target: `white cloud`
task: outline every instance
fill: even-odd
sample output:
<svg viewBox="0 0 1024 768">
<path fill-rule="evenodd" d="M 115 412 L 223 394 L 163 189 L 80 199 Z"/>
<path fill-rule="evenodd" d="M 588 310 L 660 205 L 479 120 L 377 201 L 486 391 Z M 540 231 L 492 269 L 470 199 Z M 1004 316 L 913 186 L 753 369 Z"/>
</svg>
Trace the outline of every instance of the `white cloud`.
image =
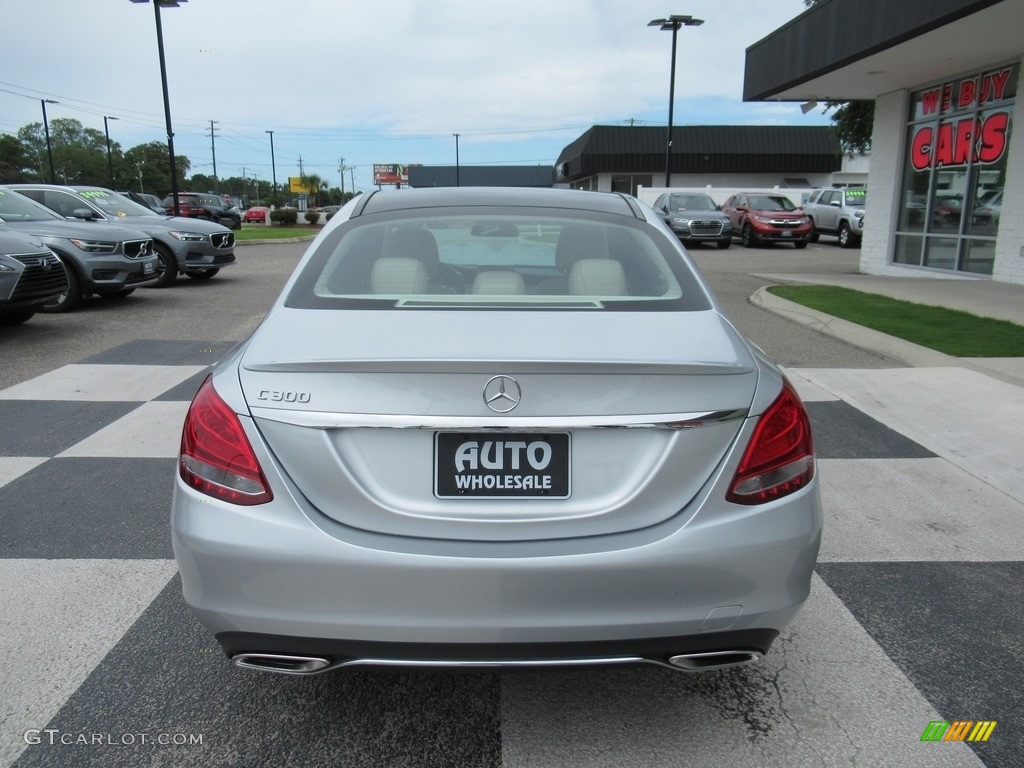
<svg viewBox="0 0 1024 768">
<path fill-rule="evenodd" d="M 241 165 L 269 177 L 268 130 L 275 130 L 279 180 L 296 171 L 297 157 L 331 179 L 340 157 L 365 169 L 374 162 L 454 163 L 454 132 L 460 133 L 464 162 L 552 162 L 564 146 L 592 123 L 633 119 L 663 124 L 666 118 L 671 35 L 645 25 L 666 12 L 663 0 L 392 0 L 193 0 L 162 13 L 176 150 L 191 157 L 194 169 L 209 172 L 209 120 L 217 120 L 219 175 L 237 174 Z M 50 117 L 73 117 L 101 129 L 103 114 L 120 117 L 111 134 L 124 146 L 165 138 L 152 6 L 120 0 L 35 0 L 11 4 L 5 11 L 4 75 L 0 75 L 0 130 L 10 132 L 42 118 L 38 98 L 61 100 L 47 110 Z M 683 11 L 706 20 L 704 26 L 682 29 L 678 36 L 676 105 L 677 123 L 821 123 L 821 115 L 802 116 L 792 105 L 742 104 L 744 49 L 804 10 L 802 0 L 690 0 Z"/>
</svg>

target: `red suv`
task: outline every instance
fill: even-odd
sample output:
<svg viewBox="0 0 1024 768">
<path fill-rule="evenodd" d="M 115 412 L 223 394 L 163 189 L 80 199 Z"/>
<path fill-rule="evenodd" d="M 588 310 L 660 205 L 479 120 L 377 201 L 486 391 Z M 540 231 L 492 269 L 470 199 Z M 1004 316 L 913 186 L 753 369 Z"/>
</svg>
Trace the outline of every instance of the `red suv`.
<svg viewBox="0 0 1024 768">
<path fill-rule="evenodd" d="M 806 247 L 812 236 L 813 228 L 810 218 L 787 197 L 781 194 L 749 192 L 734 194 L 721 206 L 721 210 L 729 215 L 732 222 L 733 233 L 738 234 L 745 247 L 753 247 L 761 243 L 787 242 L 799 249 Z"/>
<path fill-rule="evenodd" d="M 238 209 L 230 206 L 218 195 L 203 193 L 182 192 L 178 194 L 179 216 L 186 217 L 207 219 L 232 229 L 241 229 L 241 214 Z M 173 196 L 169 195 L 163 201 L 164 208 L 168 215 L 174 215 Z"/>
</svg>

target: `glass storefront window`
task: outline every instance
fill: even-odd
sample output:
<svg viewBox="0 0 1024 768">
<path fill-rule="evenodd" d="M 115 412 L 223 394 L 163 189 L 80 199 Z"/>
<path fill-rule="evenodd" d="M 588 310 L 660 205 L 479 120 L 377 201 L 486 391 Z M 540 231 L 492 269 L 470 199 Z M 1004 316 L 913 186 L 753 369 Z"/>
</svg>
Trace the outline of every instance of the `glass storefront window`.
<svg viewBox="0 0 1024 768">
<path fill-rule="evenodd" d="M 992 273 L 995 240 L 998 234 L 1013 109 L 1020 65 L 1014 64 L 926 88 L 912 95 L 897 231 L 894 263 L 986 274 Z"/>
<path fill-rule="evenodd" d="M 963 255 L 960 270 L 980 274 L 992 274 L 995 252 L 995 240 L 967 240 L 962 245 Z"/>
<path fill-rule="evenodd" d="M 921 263 L 921 257 L 924 238 L 919 236 L 903 235 L 898 234 L 896 238 L 896 246 L 893 259 L 894 263 L 919 266 Z"/>
<path fill-rule="evenodd" d="M 955 238 L 929 237 L 926 242 L 923 266 L 951 270 L 956 269 L 959 240 Z"/>
</svg>

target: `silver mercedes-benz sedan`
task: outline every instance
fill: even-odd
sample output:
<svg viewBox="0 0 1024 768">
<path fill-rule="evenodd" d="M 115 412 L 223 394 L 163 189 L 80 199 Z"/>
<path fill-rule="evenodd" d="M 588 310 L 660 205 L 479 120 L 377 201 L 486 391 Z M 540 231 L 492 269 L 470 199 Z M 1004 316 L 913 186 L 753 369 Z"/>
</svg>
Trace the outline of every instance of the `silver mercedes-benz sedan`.
<svg viewBox="0 0 1024 768">
<path fill-rule="evenodd" d="M 186 599 L 238 666 L 295 674 L 359 665 L 446 667 L 590 666 L 649 663 L 692 672 L 759 660 L 806 599 L 820 541 L 822 516 L 809 421 L 800 399 L 778 369 L 727 320 L 678 239 L 654 211 L 625 195 L 563 190 L 456 188 L 367 193 L 345 206 L 315 239 L 261 325 L 201 386 L 185 419 L 172 514 L 173 541 Z"/>
</svg>

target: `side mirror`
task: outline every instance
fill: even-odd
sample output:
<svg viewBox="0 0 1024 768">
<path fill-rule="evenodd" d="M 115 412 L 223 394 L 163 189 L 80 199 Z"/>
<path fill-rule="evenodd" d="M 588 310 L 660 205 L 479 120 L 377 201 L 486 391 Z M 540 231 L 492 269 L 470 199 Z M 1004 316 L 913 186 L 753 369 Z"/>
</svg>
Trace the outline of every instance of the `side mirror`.
<svg viewBox="0 0 1024 768">
<path fill-rule="evenodd" d="M 95 212 L 88 208 L 78 208 L 73 210 L 72 214 L 73 218 L 87 220 L 96 219 Z"/>
</svg>

